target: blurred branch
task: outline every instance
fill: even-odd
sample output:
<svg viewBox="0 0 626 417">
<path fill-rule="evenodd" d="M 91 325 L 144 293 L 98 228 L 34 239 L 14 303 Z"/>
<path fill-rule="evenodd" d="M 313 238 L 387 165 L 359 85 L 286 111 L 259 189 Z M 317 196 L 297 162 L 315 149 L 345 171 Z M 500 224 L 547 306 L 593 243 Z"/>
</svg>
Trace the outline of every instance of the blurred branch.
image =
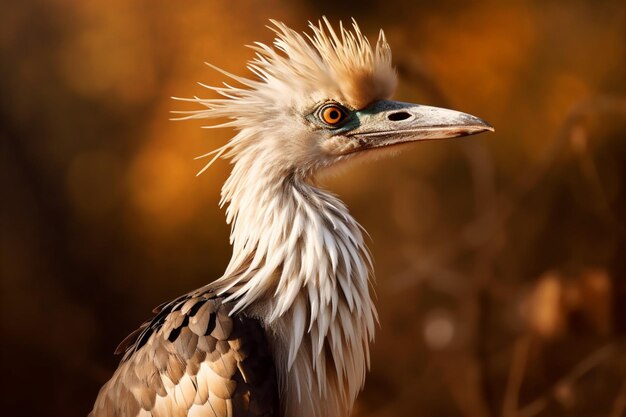
<svg viewBox="0 0 626 417">
<path fill-rule="evenodd" d="M 548 148 L 538 160 L 522 175 L 518 179 L 513 187 L 513 191 L 499 195 L 495 204 L 480 216 L 466 229 L 471 234 L 463 240 L 465 249 L 482 245 L 486 241 L 490 240 L 501 231 L 508 220 L 515 211 L 522 199 L 540 183 L 568 143 L 579 128 L 582 119 L 592 113 L 616 113 L 626 115 L 626 97 L 599 96 L 578 104 L 569 114 L 559 132 Z"/>
<path fill-rule="evenodd" d="M 591 354 L 581 361 L 567 374 L 556 382 L 550 391 L 532 402 L 521 409 L 517 415 L 519 417 L 532 417 L 540 413 L 547 406 L 549 402 L 561 388 L 573 385 L 582 377 L 594 368 L 598 366 L 614 353 L 616 347 L 612 344 L 607 344 L 591 353 Z"/>
<path fill-rule="evenodd" d="M 511 368 L 504 396 L 502 411 L 502 417 L 516 417 L 518 407 L 519 395 L 524 377 L 526 366 L 527 366 L 528 356 L 532 340 L 531 335 L 524 335 L 517 340 L 514 346 L 513 357 L 511 363 Z"/>
<path fill-rule="evenodd" d="M 464 293 L 462 309 L 468 314 L 468 321 L 473 330 L 475 368 L 473 382 L 476 386 L 468 387 L 482 399 L 488 408 L 483 411 L 487 415 L 496 415 L 496 399 L 490 398 L 491 390 L 487 384 L 491 355 L 488 351 L 489 329 L 488 316 L 491 302 L 490 287 L 501 246 L 508 223 L 524 198 L 535 189 L 548 174 L 568 146 L 586 145 L 584 119 L 592 114 L 614 113 L 626 116 L 626 97 L 600 96 L 578 103 L 568 114 L 557 134 L 540 157 L 515 179 L 504 192 L 497 192 L 492 158 L 484 144 L 478 141 L 467 142 L 462 145 L 471 171 L 475 202 L 475 218 L 467 224 L 461 236 L 455 239 L 446 239 L 444 243 L 426 253 L 418 260 L 409 255 L 414 273 L 420 275 L 435 270 L 450 276 L 458 275 L 452 268 L 454 260 L 473 252 L 472 288 Z M 533 417 L 542 411 L 558 389 L 569 386 L 607 358 L 613 350 L 612 344 L 602 347 L 580 362 L 564 377 L 558 381 L 550 392 L 530 403 L 518 412 L 519 395 L 525 374 L 531 342 L 531 336 L 522 336 L 515 343 L 509 376 L 503 399 L 502 417 Z M 408 79 L 414 80 L 426 94 L 442 105 L 448 105 L 449 101 L 434 79 L 425 70 L 418 59 L 404 59 L 399 66 L 399 71 L 406 74 Z M 583 149 L 578 154 L 583 174 L 593 188 L 602 209 L 614 219 L 592 154 Z M 622 387 L 614 405 L 611 417 L 618 417 L 626 407 L 626 388 Z M 449 384 L 459 405 L 464 404 L 453 384 Z M 465 415 L 477 415 L 466 407 L 462 407 Z"/>
<path fill-rule="evenodd" d="M 472 172 L 473 185 L 477 199 L 477 213 L 475 219 L 466 226 L 460 238 L 448 240 L 424 254 L 419 263 L 435 261 L 439 269 L 451 264 L 453 259 L 457 258 L 467 251 L 477 251 L 482 263 L 480 283 L 484 285 L 489 281 L 486 271 L 490 268 L 485 263 L 497 256 L 497 246 L 490 246 L 490 251 L 485 247 L 489 242 L 494 243 L 494 238 L 505 231 L 505 226 L 520 204 L 521 200 L 539 184 L 578 129 L 583 118 L 593 113 L 614 113 L 626 115 L 626 97 L 599 96 L 578 104 L 569 114 L 559 132 L 548 148 L 512 185 L 512 191 L 496 193 L 494 175 L 491 161 L 486 151 L 477 145 L 464 147 Z M 601 187 L 594 164 L 591 166 L 595 184 Z M 415 273 L 421 273 L 420 268 L 416 268 Z M 604 205 L 608 207 L 604 198 Z"/>
<path fill-rule="evenodd" d="M 626 412 L 626 380 L 623 381 L 620 391 L 618 393 L 614 402 L 610 417 L 617 417 L 624 416 Z"/>
<path fill-rule="evenodd" d="M 508 219 L 523 197 L 536 187 L 541 180 L 552 166 L 557 157 L 571 140 L 583 118 L 593 113 L 616 113 L 626 115 L 626 98 L 622 97 L 606 96 L 599 96 L 583 101 L 574 107 L 565 120 L 559 132 L 548 148 L 543 154 L 518 180 L 513 192 L 506 195 L 504 194 L 500 196 L 498 206 L 503 220 Z"/>
<path fill-rule="evenodd" d="M 482 364 L 475 355 L 467 354 L 455 355 L 447 359 L 443 366 L 444 376 L 452 396 L 462 414 L 467 417 L 489 417 L 493 415 L 489 409 L 489 404 L 485 403 L 484 393 L 482 389 L 484 376 L 481 368 Z"/>
</svg>

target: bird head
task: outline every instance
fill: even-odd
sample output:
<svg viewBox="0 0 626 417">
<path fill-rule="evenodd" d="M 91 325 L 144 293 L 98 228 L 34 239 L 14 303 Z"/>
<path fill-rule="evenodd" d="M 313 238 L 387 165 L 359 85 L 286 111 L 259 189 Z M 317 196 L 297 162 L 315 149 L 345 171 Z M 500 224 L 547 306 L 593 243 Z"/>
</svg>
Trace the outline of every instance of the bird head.
<svg viewBox="0 0 626 417">
<path fill-rule="evenodd" d="M 276 37 L 272 47 L 259 43 L 250 46 L 257 55 L 248 64 L 248 69 L 256 76 L 252 79 L 237 76 L 212 66 L 238 83 L 237 87 L 226 84 L 220 87 L 204 86 L 220 94 L 221 98 L 205 99 L 198 98 L 188 99 L 206 106 L 202 110 L 187 112 L 182 118 L 227 118 L 226 122 L 208 127 L 233 127 L 239 132 L 225 145 L 206 155 L 216 154 L 201 172 L 220 156 L 262 167 L 283 176 L 310 177 L 321 170 L 358 155 L 376 153 L 393 146 L 417 141 L 458 137 L 494 129 L 485 121 L 465 113 L 429 106 L 393 101 L 389 99 L 396 87 L 397 77 L 391 62 L 391 51 L 382 31 L 373 47 L 353 20 L 351 30 L 341 25 L 336 32 L 325 18 L 316 25 L 309 23 L 312 33 L 301 34 L 276 21 L 271 20 Z"/>
</svg>

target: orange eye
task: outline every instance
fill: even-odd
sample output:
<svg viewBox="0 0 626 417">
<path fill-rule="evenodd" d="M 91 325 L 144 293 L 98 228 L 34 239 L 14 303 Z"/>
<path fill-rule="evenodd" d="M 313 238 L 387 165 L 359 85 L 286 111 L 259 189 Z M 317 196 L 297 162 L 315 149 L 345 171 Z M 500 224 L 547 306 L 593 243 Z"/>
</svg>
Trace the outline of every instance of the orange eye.
<svg viewBox="0 0 626 417">
<path fill-rule="evenodd" d="M 337 125 L 345 119 L 347 115 L 346 111 L 341 107 L 335 104 L 328 104 L 322 108 L 319 114 L 322 121 L 329 125 Z"/>
</svg>

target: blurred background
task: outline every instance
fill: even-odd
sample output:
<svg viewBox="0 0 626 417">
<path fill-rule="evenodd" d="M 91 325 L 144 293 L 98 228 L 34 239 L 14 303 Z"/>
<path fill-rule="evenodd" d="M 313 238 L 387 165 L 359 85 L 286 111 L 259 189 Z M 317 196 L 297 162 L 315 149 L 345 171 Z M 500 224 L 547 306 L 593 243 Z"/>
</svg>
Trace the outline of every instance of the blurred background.
<svg viewBox="0 0 626 417">
<path fill-rule="evenodd" d="M 218 203 L 220 188 L 230 169 L 222 160 L 200 177 L 194 176 L 205 162 L 192 159 L 224 143 L 233 132 L 202 129 L 199 121 L 171 122 L 169 112 L 184 106 L 169 97 L 212 96 L 195 82 L 217 85 L 224 77 L 202 64 L 205 60 L 236 74 L 247 75 L 244 63 L 254 55 L 242 45 L 273 40 L 267 19 L 276 18 L 301 31 L 324 14 L 334 22 L 355 17 L 371 39 L 383 27 L 391 44 L 400 80 L 396 99 L 455 108 L 487 119 L 497 132 L 461 140 L 421 143 L 393 158 L 359 165 L 325 184 L 342 198 L 372 237 L 381 325 L 373 350 L 372 370 L 354 413 L 357 417 L 417 416 L 516 417 L 555 416 L 624 416 L 626 403 L 626 6 L 622 0 L 582 1 L 298 1 L 32 0 L 5 2 L 0 17 L 0 115 L 2 207 L 2 408 L 7 416 L 83 416 L 89 413 L 99 387 L 109 378 L 120 358 L 111 355 L 116 345 L 150 315 L 151 308 L 220 276 L 229 258 L 228 229 Z"/>
</svg>

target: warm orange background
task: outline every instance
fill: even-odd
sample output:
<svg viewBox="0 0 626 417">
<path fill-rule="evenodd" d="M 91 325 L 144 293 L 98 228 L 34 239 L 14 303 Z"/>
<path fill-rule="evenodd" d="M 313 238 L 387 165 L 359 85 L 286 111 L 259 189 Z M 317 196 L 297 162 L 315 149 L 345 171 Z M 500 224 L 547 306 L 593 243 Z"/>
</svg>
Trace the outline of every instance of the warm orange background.
<svg viewBox="0 0 626 417">
<path fill-rule="evenodd" d="M 622 0 L 588 1 L 301 1 L 30 0 L 4 2 L 0 16 L 0 114 L 2 206 L 2 414 L 6 416 L 84 416 L 119 359 L 111 354 L 118 342 L 148 317 L 153 306 L 219 277 L 229 258 L 228 229 L 216 202 L 230 166 L 220 161 L 200 177 L 194 177 L 203 163 L 192 158 L 222 145 L 232 132 L 200 129 L 201 122 L 171 122 L 169 111 L 185 107 L 169 97 L 211 96 L 195 82 L 219 84 L 224 77 L 202 64 L 206 61 L 245 76 L 245 63 L 253 54 L 242 45 L 273 40 L 265 26 L 272 17 L 301 30 L 324 14 L 334 22 L 354 16 L 372 39 L 382 27 L 387 33 L 401 80 L 396 99 L 447 106 L 486 118 L 497 132 L 460 140 L 422 143 L 394 158 L 361 164 L 326 182 L 328 187 L 341 196 L 372 236 L 381 326 L 373 351 L 372 372 L 357 405 L 356 416 L 466 416 L 470 417 L 621 416 L 626 406 L 626 96 L 626 6 Z"/>
</svg>

